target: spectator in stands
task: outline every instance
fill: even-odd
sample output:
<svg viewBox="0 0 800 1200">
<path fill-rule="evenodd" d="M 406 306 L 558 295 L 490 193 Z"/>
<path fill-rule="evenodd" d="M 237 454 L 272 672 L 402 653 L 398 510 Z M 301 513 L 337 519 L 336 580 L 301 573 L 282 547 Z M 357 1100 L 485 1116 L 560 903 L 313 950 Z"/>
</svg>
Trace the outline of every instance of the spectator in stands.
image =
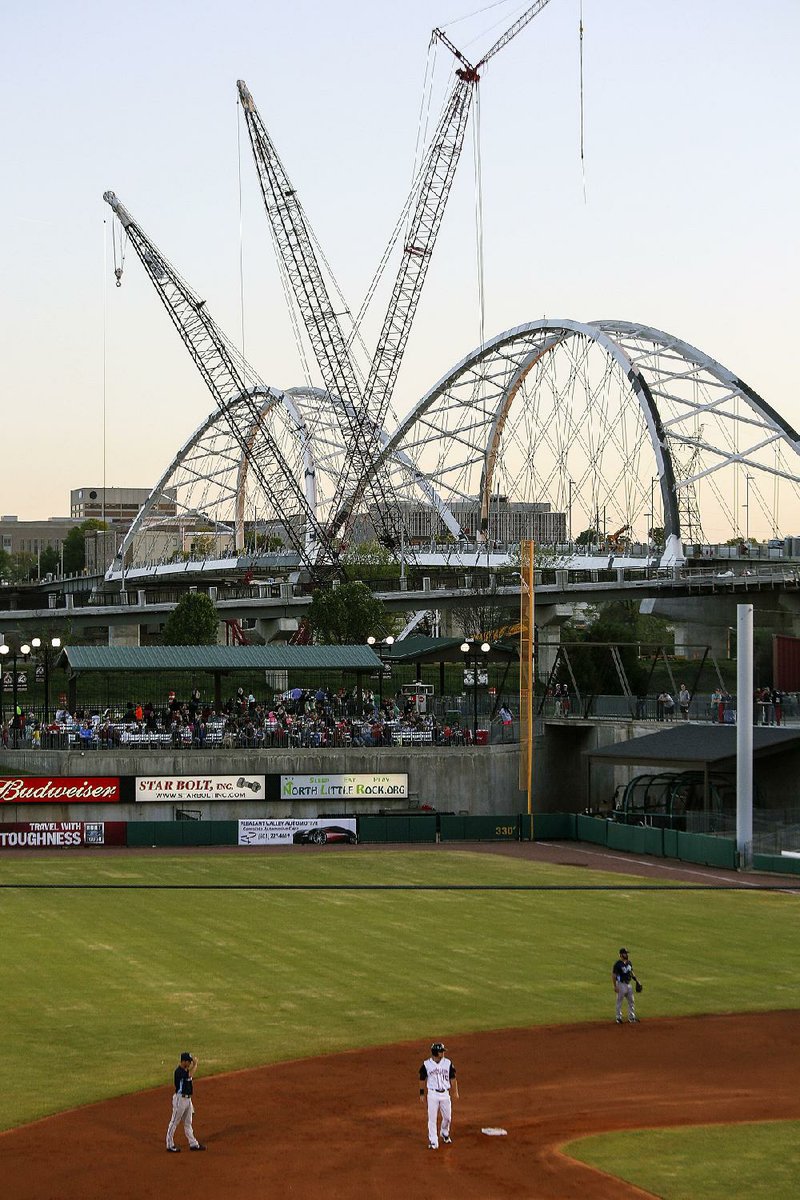
<svg viewBox="0 0 800 1200">
<path fill-rule="evenodd" d="M 773 708 L 774 722 L 777 726 L 781 726 L 783 711 L 783 694 L 778 690 L 773 688 L 771 695 L 771 700 Z"/>
</svg>

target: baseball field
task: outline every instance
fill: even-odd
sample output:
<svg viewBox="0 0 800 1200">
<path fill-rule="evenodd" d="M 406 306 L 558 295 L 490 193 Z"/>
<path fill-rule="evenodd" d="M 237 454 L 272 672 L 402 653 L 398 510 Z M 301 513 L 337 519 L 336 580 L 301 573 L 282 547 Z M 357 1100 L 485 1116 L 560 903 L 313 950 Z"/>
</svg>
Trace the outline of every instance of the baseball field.
<svg viewBox="0 0 800 1200">
<path fill-rule="evenodd" d="M 0 1178 L 12 1181 L 15 1200 L 161 1196 L 174 1187 L 190 1188 L 196 1200 L 261 1194 L 304 1197 L 544 1197 L 638 1195 L 714 1200 L 718 1197 L 793 1198 L 800 1175 L 800 1088 L 800 896 L 770 877 L 739 879 L 705 869 L 679 871 L 661 861 L 646 871 L 621 858 L 572 846 L 522 846 L 461 850 L 433 846 L 417 849 L 355 847 L 193 852 L 56 852 L 3 857 L 0 885 L 5 1086 L 0 1097 Z M 461 1079 L 462 1101 L 454 1107 L 454 1145 L 429 1153 L 417 1093 L 417 1069 L 433 1038 L 445 1040 Z M 195 1131 L 209 1146 L 205 1156 L 163 1154 L 173 1070 L 183 1049 L 198 1055 Z M 638 1001 L 641 1025 L 616 1027 L 609 969 L 624 944 L 646 989 Z M 506 1128 L 502 1139 L 481 1135 L 486 1126 Z"/>
</svg>

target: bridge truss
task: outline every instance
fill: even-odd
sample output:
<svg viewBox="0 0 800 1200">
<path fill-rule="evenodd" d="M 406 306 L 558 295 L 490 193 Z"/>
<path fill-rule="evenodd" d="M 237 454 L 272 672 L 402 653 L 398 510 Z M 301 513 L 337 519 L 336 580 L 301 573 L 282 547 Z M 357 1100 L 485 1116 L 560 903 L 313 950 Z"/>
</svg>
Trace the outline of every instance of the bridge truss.
<svg viewBox="0 0 800 1200">
<path fill-rule="evenodd" d="M 389 478 L 406 519 L 409 544 L 419 533 L 421 513 L 428 513 L 434 540 L 458 535 L 466 506 L 478 510 L 478 537 L 491 541 L 495 506 L 502 504 L 547 504 L 566 515 L 573 538 L 583 530 L 627 527 L 642 542 L 653 527 L 664 528 L 664 562 L 682 560 L 684 541 L 746 535 L 745 527 L 779 537 L 782 513 L 800 513 L 799 437 L 783 418 L 734 373 L 694 347 L 662 331 L 630 322 L 541 320 L 502 333 L 458 362 L 392 431 L 381 434 L 382 451 L 372 469 Z M 257 550 L 256 530 L 280 529 L 260 490 L 260 477 L 269 461 L 262 443 L 267 420 L 271 434 L 268 449 L 279 443 L 321 525 L 334 502 L 342 454 L 343 401 L 320 389 L 301 388 L 284 391 L 260 389 L 262 420 L 254 420 L 252 392 L 209 417 L 175 456 L 128 534 L 126 546 L 139 562 L 157 559 L 165 523 L 157 505 L 173 496 L 178 510 L 173 521 L 216 532 L 210 559 Z M 249 468 L 250 459 L 262 463 L 257 477 Z M 685 529 L 687 511 L 694 513 L 690 530 Z"/>
</svg>

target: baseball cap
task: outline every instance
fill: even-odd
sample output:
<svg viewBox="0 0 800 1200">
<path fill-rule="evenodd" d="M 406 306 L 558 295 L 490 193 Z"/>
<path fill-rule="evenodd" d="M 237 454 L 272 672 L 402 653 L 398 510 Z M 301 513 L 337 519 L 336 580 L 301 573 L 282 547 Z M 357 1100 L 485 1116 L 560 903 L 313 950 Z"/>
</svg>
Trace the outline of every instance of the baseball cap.
<svg viewBox="0 0 800 1200">
<path fill-rule="evenodd" d="M 629 955 L 628 954 L 628 952 L 626 948 L 620 948 L 619 953 L 620 957 Z"/>
<path fill-rule="evenodd" d="M 180 1056 L 180 1061 L 190 1061 L 192 1058 L 192 1054 L 189 1052 L 182 1052 Z"/>
</svg>

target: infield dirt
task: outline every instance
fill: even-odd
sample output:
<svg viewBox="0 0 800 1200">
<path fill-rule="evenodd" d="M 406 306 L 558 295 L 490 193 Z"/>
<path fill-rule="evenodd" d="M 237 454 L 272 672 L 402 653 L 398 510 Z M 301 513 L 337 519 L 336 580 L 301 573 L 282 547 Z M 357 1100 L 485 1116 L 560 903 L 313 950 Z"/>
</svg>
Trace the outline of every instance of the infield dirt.
<svg viewBox="0 0 800 1200">
<path fill-rule="evenodd" d="M 800 1024 L 796 1011 L 652 1021 L 622 1028 L 612 1023 L 545 1027 L 453 1036 L 447 1048 L 458 1070 L 463 1099 L 454 1103 L 453 1144 L 428 1151 L 424 1105 L 419 1101 L 417 1071 L 428 1047 L 409 1043 L 304 1060 L 197 1080 L 195 1132 L 209 1147 L 206 1154 L 166 1154 L 164 1135 L 170 1111 L 170 1086 L 71 1111 L 0 1135 L 0 1192 L 11 1200 L 155 1200 L 171 1194 L 191 1195 L 194 1200 L 251 1200 L 255 1197 L 296 1197 L 300 1200 L 572 1200 L 597 1200 L 648 1194 L 563 1156 L 558 1147 L 581 1135 L 644 1127 L 788 1119 L 800 1119 Z M 480 1132 L 486 1125 L 506 1128 L 508 1137 L 487 1137 Z"/>
</svg>

